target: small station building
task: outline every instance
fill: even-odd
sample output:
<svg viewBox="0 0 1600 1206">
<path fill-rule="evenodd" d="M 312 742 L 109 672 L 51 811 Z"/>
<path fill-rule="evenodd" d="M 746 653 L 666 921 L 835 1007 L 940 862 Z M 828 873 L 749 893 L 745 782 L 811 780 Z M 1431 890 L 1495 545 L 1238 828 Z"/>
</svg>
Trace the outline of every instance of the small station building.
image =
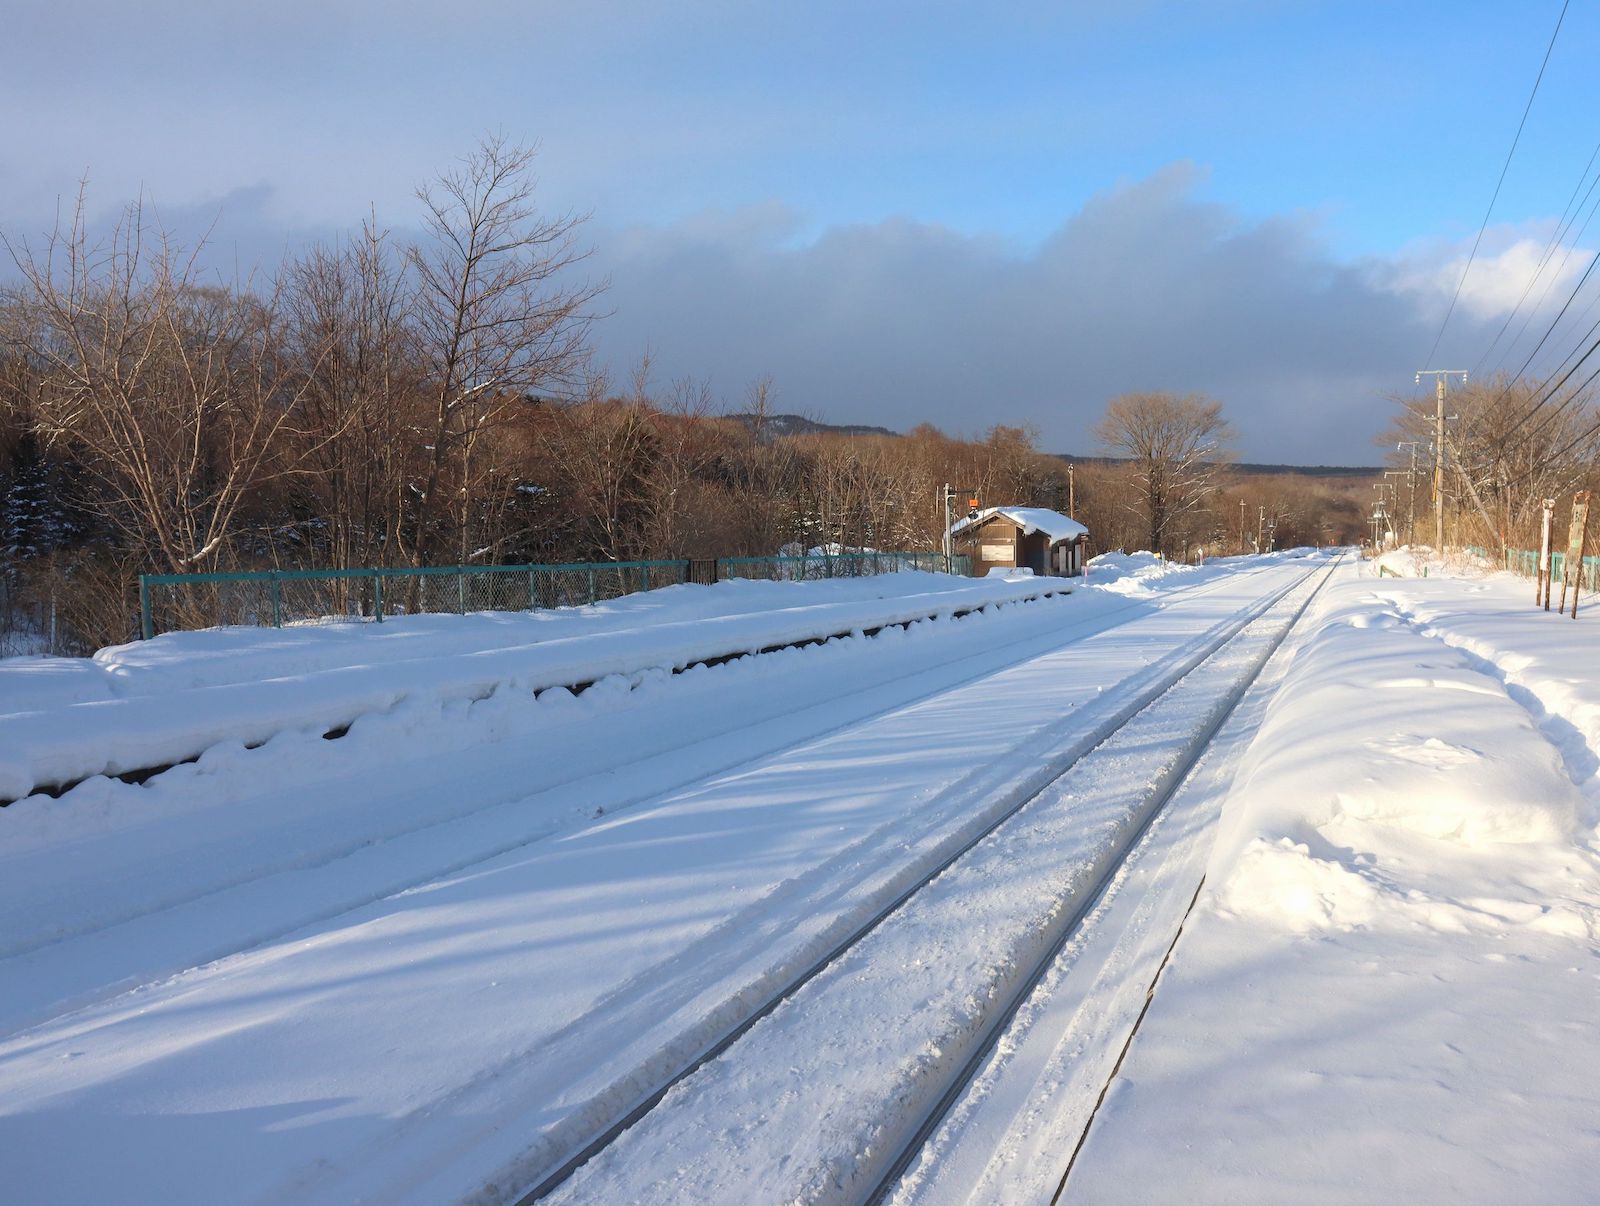
<svg viewBox="0 0 1600 1206">
<path fill-rule="evenodd" d="M 1076 576 L 1082 573 L 1089 530 L 1084 525 L 1051 509 L 1027 507 L 989 507 L 954 524 L 950 530 L 954 552 L 970 556 L 972 575 L 981 577 L 994 568 L 1029 568 L 1038 576 Z"/>
</svg>

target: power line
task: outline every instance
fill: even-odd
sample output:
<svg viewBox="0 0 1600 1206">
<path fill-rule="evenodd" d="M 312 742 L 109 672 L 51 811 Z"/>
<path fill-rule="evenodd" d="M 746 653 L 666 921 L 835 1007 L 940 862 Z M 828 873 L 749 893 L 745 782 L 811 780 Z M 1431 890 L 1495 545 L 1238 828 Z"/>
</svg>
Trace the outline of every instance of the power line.
<svg viewBox="0 0 1600 1206">
<path fill-rule="evenodd" d="M 1538 343 L 1515 374 L 1508 379 L 1506 384 L 1489 404 L 1491 408 L 1503 401 L 1522 376 L 1561 321 L 1568 309 L 1600 262 L 1600 255 L 1592 256 L 1588 266 Z M 1569 352 L 1545 380 L 1535 390 L 1536 395 L 1542 392 L 1573 353 Z M 1513 426 L 1513 431 L 1544 405 L 1545 400 L 1539 402 Z M 1582 339 L 1587 338 L 1597 328 L 1592 328 Z M 1578 341 L 1581 348 L 1583 340 Z M 1600 327 L 1600 321 L 1595 325 Z"/>
<path fill-rule="evenodd" d="M 1507 155 L 1467 262 L 1429 354 L 1424 363 L 1432 363 L 1477 253 L 1519 142 L 1567 10 L 1570 0 L 1563 0 L 1563 5 L 1509 151 Z"/>
<path fill-rule="evenodd" d="M 1519 379 L 1545 344 L 1560 322 L 1600 261 L 1600 254 L 1593 257 L 1554 319 L 1514 376 L 1513 380 Z"/>
<path fill-rule="evenodd" d="M 1551 400 L 1566 382 L 1600 346 L 1598 339 L 1571 368 L 1545 393 L 1545 385 L 1539 388 L 1538 394 L 1546 394 L 1515 422 L 1502 438 L 1509 438 Z M 1595 374 L 1591 373 L 1589 377 L 1535 427 L 1526 434 L 1522 440 L 1506 449 L 1508 453 L 1529 442 L 1548 427 L 1556 418 L 1582 396 L 1583 389 L 1594 380 Z M 1590 330 L 1591 335 L 1600 326 L 1600 319 Z"/>
<path fill-rule="evenodd" d="M 1579 340 L 1577 346 L 1562 359 L 1544 380 L 1534 390 L 1535 403 L 1512 426 L 1502 438 L 1508 438 L 1525 424 L 1554 397 L 1555 393 L 1600 345 L 1600 341 L 1590 345 L 1573 367 L 1551 388 L 1551 383 L 1571 358 L 1600 327 L 1599 318 Z M 1505 399 L 1554 330 L 1600 260 L 1600 253 L 1592 257 L 1589 265 L 1553 322 L 1516 375 L 1509 380 L 1490 404 L 1491 409 Z M 1557 414 L 1572 402 L 1574 395 L 1557 408 Z M 1585 308 L 1584 315 L 1594 305 Z"/>
<path fill-rule="evenodd" d="M 1596 423 L 1553 454 L 1544 458 L 1545 464 L 1528 470 L 1514 478 L 1507 479 L 1503 486 L 1507 489 L 1533 477 L 1559 461 L 1576 447 L 1600 435 L 1600 421 Z M 1585 386 L 1600 375 L 1599 368 L 1584 382 Z"/>
<path fill-rule="evenodd" d="M 1564 243 L 1567 234 L 1600 183 L 1600 174 L 1595 174 L 1577 207 L 1573 206 L 1600 152 L 1600 143 L 1597 143 L 1588 161 L 1524 290 L 1494 338 L 1472 370 L 1474 377 L 1482 375 L 1483 366 L 1495 349 L 1553 259 L 1556 248 Z M 1574 238 L 1572 245 L 1566 248 L 1559 264 L 1546 283 L 1539 300 L 1528 314 L 1514 339 L 1493 367 L 1498 368 L 1501 361 L 1512 352 L 1558 279 L 1600 205 L 1598 199 Z"/>
</svg>

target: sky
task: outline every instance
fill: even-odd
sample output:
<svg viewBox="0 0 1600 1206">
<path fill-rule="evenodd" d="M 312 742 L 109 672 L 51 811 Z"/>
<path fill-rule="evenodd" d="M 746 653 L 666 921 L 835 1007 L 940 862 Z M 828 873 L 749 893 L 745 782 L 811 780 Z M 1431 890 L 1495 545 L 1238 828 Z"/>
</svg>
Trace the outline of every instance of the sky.
<svg viewBox="0 0 1600 1206">
<path fill-rule="evenodd" d="M 1585 65 L 1600 41 L 1600 10 L 1578 2 L 1566 17 L 1476 259 L 1431 366 L 1424 364 L 1456 289 L 1561 9 L 1560 0 L 1411 2 L 1252 0 L 1071 0 L 1047 4 L 718 0 L 434 3 L 421 0 L 236 0 L 233 4 L 12 1 L 0 105 L 10 118 L 0 150 L 0 233 L 37 239 L 85 180 L 91 217 L 103 223 L 138 196 L 182 239 L 209 232 L 208 258 L 223 275 L 270 275 L 284 255 L 358 227 L 369 213 L 404 237 L 419 224 L 415 188 L 492 133 L 537 146 L 540 208 L 584 215 L 585 274 L 609 283 L 593 338 L 597 360 L 621 378 L 648 351 L 658 387 L 690 377 L 737 409 L 754 379 L 771 378 L 778 408 L 830 421 L 980 432 L 995 423 L 1032 425 L 1048 450 L 1092 453 L 1090 428 L 1110 398 L 1133 389 L 1204 393 L 1223 401 L 1246 460 L 1373 464 L 1376 438 L 1420 367 L 1518 368 L 1600 244 L 1600 228 L 1574 223 L 1536 280 L 1533 275 L 1577 187 L 1599 138 L 1600 78 Z M 1528 371 L 1543 375 L 1578 341 L 1585 293 Z M 1542 297 L 1522 343 L 1512 339 Z"/>
</svg>

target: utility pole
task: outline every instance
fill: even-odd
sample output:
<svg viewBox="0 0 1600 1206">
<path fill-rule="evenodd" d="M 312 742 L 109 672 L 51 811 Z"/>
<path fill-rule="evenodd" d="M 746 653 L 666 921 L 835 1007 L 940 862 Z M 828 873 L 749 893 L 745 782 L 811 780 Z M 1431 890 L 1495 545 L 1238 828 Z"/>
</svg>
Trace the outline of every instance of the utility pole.
<svg viewBox="0 0 1600 1206">
<path fill-rule="evenodd" d="M 953 543 L 951 529 L 953 525 L 952 501 L 953 493 L 950 483 L 945 483 L 941 492 L 944 520 L 942 546 L 945 573 L 951 573 L 953 565 Z"/>
<path fill-rule="evenodd" d="M 1239 500 L 1240 514 L 1240 553 L 1243 554 L 1246 549 L 1246 500 L 1242 498 Z"/>
<path fill-rule="evenodd" d="M 1443 552 L 1444 542 L 1443 493 L 1442 489 L 1445 448 L 1444 433 L 1447 378 L 1457 375 L 1466 383 L 1469 372 L 1465 370 L 1419 370 L 1414 377 L 1419 385 L 1422 375 L 1434 376 L 1436 388 L 1434 470 L 1435 539 L 1435 553 Z"/>
<path fill-rule="evenodd" d="M 942 548 L 946 573 L 953 573 L 953 541 L 952 530 L 954 522 L 953 500 L 959 496 L 970 492 L 958 490 L 947 482 L 943 487 L 941 493 L 944 515 L 944 530 Z M 968 518 L 975 517 L 978 499 L 971 496 L 968 511 Z"/>
<path fill-rule="evenodd" d="M 1068 466 L 1069 488 L 1069 506 L 1068 517 L 1075 520 L 1075 465 L 1070 463 Z"/>
<path fill-rule="evenodd" d="M 1410 449 L 1410 462 L 1408 474 L 1409 499 L 1408 504 L 1407 531 L 1408 543 L 1414 545 L 1416 541 L 1415 516 L 1417 459 L 1417 451 L 1421 441 L 1404 441 L 1396 445 L 1398 449 Z"/>
<path fill-rule="evenodd" d="M 1266 508 L 1260 505 L 1258 519 L 1258 530 L 1256 544 L 1256 550 L 1258 554 L 1262 552 L 1262 545 L 1264 538 L 1266 518 Z"/>
</svg>

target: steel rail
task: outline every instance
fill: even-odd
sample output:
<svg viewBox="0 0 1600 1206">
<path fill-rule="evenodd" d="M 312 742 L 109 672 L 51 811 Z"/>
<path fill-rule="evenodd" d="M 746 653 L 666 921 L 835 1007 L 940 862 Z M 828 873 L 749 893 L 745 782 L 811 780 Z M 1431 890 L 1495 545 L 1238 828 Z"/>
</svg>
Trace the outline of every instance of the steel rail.
<svg viewBox="0 0 1600 1206">
<path fill-rule="evenodd" d="M 530 1206 L 551 1194 L 580 1168 L 651 1112 L 673 1088 L 723 1053 L 751 1029 L 861 941 L 903 905 L 1071 771 L 1076 764 L 1115 735 L 1135 717 L 1182 682 L 1193 671 L 1317 573 L 1329 573 L 1342 558 L 1342 553 L 1330 566 L 1316 566 L 1221 626 L 1155 681 L 1142 687 L 1103 721 L 1075 741 L 1045 779 L 930 868 L 822 955 L 788 980 L 735 1025 L 570 1155 L 566 1160 L 513 1201 L 514 1206 Z M 1225 579 L 1178 589 L 1202 594 L 1237 579 Z M 1292 627 L 1307 604 L 1302 604 L 1283 632 Z M 1059 944 L 1051 948 L 1047 963 L 1059 952 Z M 1258 666 L 1247 676 L 1250 683 L 1260 671 Z"/>
<path fill-rule="evenodd" d="M 974 1036 L 967 1058 L 955 1069 L 944 1090 L 912 1132 L 864 1202 L 876 1206 L 886 1201 L 940 1124 L 963 1095 L 1011 1025 L 1018 1011 L 1041 983 L 1066 946 L 1104 896 L 1150 828 L 1211 747 L 1211 743 L 1314 600 L 1342 559 L 1343 553 L 1322 571 L 1322 578 L 1295 609 L 1281 630 L 1275 633 L 1244 675 L 1225 692 L 1186 748 L 1182 757 L 1153 784 L 1141 807 L 1141 816 L 1120 846 L 1100 863 L 1100 873 L 1061 923 L 1050 943 L 1005 1001 Z M 1277 596 L 1252 619 L 1257 618 L 1310 578 L 1311 573 Z"/>
</svg>

